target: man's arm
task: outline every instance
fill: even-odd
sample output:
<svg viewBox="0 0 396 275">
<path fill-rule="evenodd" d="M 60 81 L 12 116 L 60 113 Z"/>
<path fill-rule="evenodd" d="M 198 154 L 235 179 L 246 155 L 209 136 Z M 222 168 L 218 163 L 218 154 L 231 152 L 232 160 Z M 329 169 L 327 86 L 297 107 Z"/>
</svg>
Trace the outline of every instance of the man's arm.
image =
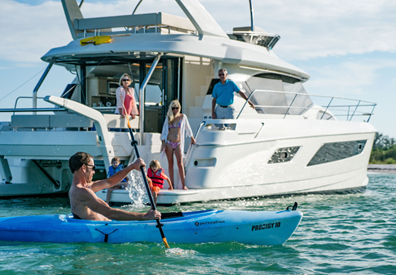
<svg viewBox="0 0 396 275">
<path fill-rule="evenodd" d="M 145 167 L 145 162 L 141 159 L 137 159 L 134 163 L 127 167 L 114 174 L 114 175 L 109 178 L 102 180 L 94 182 L 91 188 L 93 192 L 97 192 L 104 189 L 112 187 L 119 183 L 127 176 L 129 172 L 135 169 L 135 170 L 139 170 L 141 166 Z"/>
<path fill-rule="evenodd" d="M 238 93 L 243 99 L 248 100 L 248 98 L 245 93 L 240 90 L 239 92 L 238 90 Z M 250 106 L 254 109 L 255 107 L 253 103 L 249 100 L 248 102 Z"/>
<path fill-rule="evenodd" d="M 212 102 L 212 119 L 216 119 L 217 118 L 215 112 L 216 100 L 217 99 L 213 97 Z"/>
<path fill-rule="evenodd" d="M 109 207 L 107 203 L 100 199 L 94 194 L 92 190 L 87 189 L 81 190 L 79 196 L 79 200 L 83 202 L 88 208 L 94 212 L 98 213 L 112 220 L 150 220 L 154 219 L 161 218 L 161 214 L 157 211 L 150 210 L 146 213 L 142 213 L 130 212 L 119 209 Z"/>
</svg>

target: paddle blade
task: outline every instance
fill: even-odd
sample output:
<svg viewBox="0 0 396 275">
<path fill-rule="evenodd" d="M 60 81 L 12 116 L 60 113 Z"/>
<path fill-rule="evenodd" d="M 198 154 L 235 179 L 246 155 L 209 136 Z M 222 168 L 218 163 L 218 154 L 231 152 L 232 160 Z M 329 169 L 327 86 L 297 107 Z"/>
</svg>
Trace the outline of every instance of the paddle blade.
<svg viewBox="0 0 396 275">
<path fill-rule="evenodd" d="M 170 248 L 165 237 L 162 239 L 166 248 Z"/>
</svg>

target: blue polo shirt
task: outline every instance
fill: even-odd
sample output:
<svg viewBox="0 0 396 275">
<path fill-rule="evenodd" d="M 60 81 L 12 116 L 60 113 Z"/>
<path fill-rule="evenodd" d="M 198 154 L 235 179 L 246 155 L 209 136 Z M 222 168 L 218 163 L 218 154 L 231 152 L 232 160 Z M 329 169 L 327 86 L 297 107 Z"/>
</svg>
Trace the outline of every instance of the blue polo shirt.
<svg viewBox="0 0 396 275">
<path fill-rule="evenodd" d="M 218 83 L 214 85 L 212 93 L 212 97 L 216 99 L 216 103 L 223 106 L 228 106 L 234 103 L 234 92 L 239 92 L 240 90 L 238 86 L 231 80 L 227 79 L 225 83 L 223 85 L 220 80 Z"/>
</svg>

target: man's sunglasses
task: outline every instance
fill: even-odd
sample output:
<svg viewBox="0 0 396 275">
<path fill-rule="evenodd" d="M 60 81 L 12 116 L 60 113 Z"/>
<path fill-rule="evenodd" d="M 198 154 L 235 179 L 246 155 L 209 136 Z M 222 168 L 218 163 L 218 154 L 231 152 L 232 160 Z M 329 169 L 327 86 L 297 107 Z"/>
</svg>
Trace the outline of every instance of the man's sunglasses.
<svg viewBox="0 0 396 275">
<path fill-rule="evenodd" d="M 95 170 L 95 165 L 92 165 L 86 164 L 86 166 L 92 167 L 92 170 Z"/>
</svg>

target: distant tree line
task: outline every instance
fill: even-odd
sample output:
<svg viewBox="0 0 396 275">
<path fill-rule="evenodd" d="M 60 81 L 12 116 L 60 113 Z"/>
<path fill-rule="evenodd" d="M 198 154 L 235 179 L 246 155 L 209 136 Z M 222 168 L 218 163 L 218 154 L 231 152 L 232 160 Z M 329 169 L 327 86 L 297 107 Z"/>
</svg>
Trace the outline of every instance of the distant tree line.
<svg viewBox="0 0 396 275">
<path fill-rule="evenodd" d="M 374 141 L 373 147 L 370 158 L 370 163 L 373 164 L 396 164 L 396 140 L 387 136 L 377 132 Z"/>
</svg>

